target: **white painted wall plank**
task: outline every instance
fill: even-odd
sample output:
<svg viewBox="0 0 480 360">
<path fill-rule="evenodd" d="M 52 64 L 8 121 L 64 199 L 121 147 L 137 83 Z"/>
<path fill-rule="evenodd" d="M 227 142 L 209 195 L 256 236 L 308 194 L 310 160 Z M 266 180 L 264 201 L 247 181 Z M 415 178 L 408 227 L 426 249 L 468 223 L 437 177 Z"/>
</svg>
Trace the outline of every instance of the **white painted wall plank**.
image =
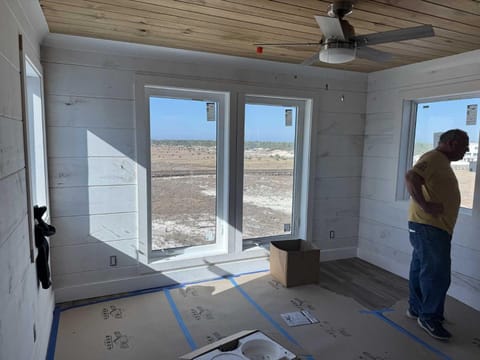
<svg viewBox="0 0 480 360">
<path fill-rule="evenodd" d="M 134 103 L 132 100 L 112 99 L 89 97 L 50 95 L 49 95 L 45 98 L 48 104 L 47 112 L 48 126 L 62 126 L 88 128 L 125 128 L 134 129 Z"/>
<path fill-rule="evenodd" d="M 390 112 L 381 113 L 369 113 L 366 115 L 365 130 L 365 135 L 390 135 L 394 133 L 395 128 L 395 117 L 394 113 Z"/>
<path fill-rule="evenodd" d="M 117 260 L 117 267 L 132 266 L 137 264 L 136 239 L 130 239 L 128 240 L 121 240 L 111 241 L 107 243 L 98 242 L 89 244 L 66 246 L 61 246 L 52 248 L 52 262 L 56 264 L 53 268 L 54 274 L 64 274 L 110 269 L 110 256 L 116 256 Z"/>
<path fill-rule="evenodd" d="M 326 135 L 364 135 L 365 121 L 365 114 L 361 113 L 338 113 L 320 112 L 318 118 L 319 116 L 319 123 L 317 126 L 317 130 L 319 134 Z"/>
<path fill-rule="evenodd" d="M 305 89 L 324 89 L 327 83 L 330 90 L 347 90 L 366 93 L 366 74 L 310 67 L 253 59 L 241 58 L 144 45 L 100 40 L 50 34 L 44 43 L 42 55 L 45 61 L 85 66 L 147 72 L 171 77 L 198 78 L 198 74 L 202 74 L 202 78 L 220 80 L 254 85 L 258 84 L 276 87 L 293 87 Z M 75 50 L 71 48 L 74 41 Z"/>
<path fill-rule="evenodd" d="M 25 271 L 30 266 L 29 243 L 28 221 L 25 217 L 22 222 L 18 225 L 11 235 L 4 241 L 0 248 L 0 274 L 6 275 L 0 277 L 0 304 L 7 304 L 10 297 L 16 292 L 17 292 L 22 283 Z"/>
<path fill-rule="evenodd" d="M 23 125 L 21 121 L 0 117 L 0 179 L 19 170 L 25 166 L 24 159 L 23 134 Z"/>
<path fill-rule="evenodd" d="M 27 210 L 25 170 L 22 170 L 0 180 L 0 202 L 1 206 L 0 227 L 0 247 L 6 241 L 24 219 L 26 215 Z"/>
<path fill-rule="evenodd" d="M 47 95 L 62 95 L 96 97 L 100 97 L 116 99 L 123 99 L 132 100 L 134 97 L 133 93 L 134 73 L 112 69 L 102 69 L 60 64 L 46 63 L 44 66 L 45 77 L 49 79 L 45 86 Z"/>
<path fill-rule="evenodd" d="M 2 0 L 0 3 L 0 24 L 2 24 L 2 31 L 0 31 L 0 57 L 4 57 L 6 59 L 11 63 L 12 67 L 18 69 L 19 63 L 18 36 L 17 25 L 16 27 L 15 18 L 11 16 L 9 10 Z"/>
<path fill-rule="evenodd" d="M 366 135 L 364 141 L 364 153 L 363 151 L 365 157 L 385 157 L 394 158 L 398 156 L 398 146 L 393 135 Z"/>
<path fill-rule="evenodd" d="M 91 157 L 87 158 L 49 158 L 49 183 L 51 187 L 95 186 L 108 185 L 127 185 L 136 184 L 136 165 L 135 161 L 129 158 L 116 158 L 102 157 L 100 158 Z"/>
<path fill-rule="evenodd" d="M 349 157 L 361 157 L 363 152 L 363 135 L 319 135 L 317 138 L 318 143 L 317 148 L 317 152 L 318 156 L 322 157 L 331 156 L 340 157 L 344 156 Z"/>
<path fill-rule="evenodd" d="M 361 184 L 361 177 L 330 177 L 332 178 L 324 177 L 315 180 L 315 198 L 317 202 L 321 199 L 331 199 L 346 198 L 359 197 Z"/>
<path fill-rule="evenodd" d="M 316 178 L 333 177 L 357 177 L 361 176 L 362 170 L 362 157 L 353 157 L 319 156 L 317 159 L 317 163 Z"/>
<path fill-rule="evenodd" d="M 126 156 L 132 158 L 134 157 L 134 129 L 100 129 L 96 128 L 92 129 L 64 127 L 48 127 L 48 132 L 49 146 L 48 151 L 49 157 L 86 157 L 93 156 L 122 157 Z"/>
<path fill-rule="evenodd" d="M 56 228 L 57 232 L 55 237 L 52 237 L 51 243 L 53 247 L 69 245 L 77 245 L 89 243 L 104 242 L 108 242 L 116 240 L 131 239 L 135 239 L 138 237 L 137 224 L 137 214 L 133 212 L 131 213 L 112 214 L 81 216 L 77 216 L 52 218 L 52 223 Z"/>
<path fill-rule="evenodd" d="M 136 200 L 136 186 L 132 185 L 122 185 L 118 186 L 83 187 L 61 188 L 51 188 L 50 193 L 50 199 L 53 205 L 51 211 L 53 217 L 103 214 L 129 212 L 135 212 L 137 207 Z"/>
<path fill-rule="evenodd" d="M 4 57 L 0 56 L 0 78 L 2 81 L 3 86 L 0 86 L 0 116 L 8 117 L 8 118 L 20 120 L 22 119 L 21 110 L 22 112 L 21 103 L 20 78 L 18 69 L 14 68 L 11 63 L 7 61 Z"/>
</svg>

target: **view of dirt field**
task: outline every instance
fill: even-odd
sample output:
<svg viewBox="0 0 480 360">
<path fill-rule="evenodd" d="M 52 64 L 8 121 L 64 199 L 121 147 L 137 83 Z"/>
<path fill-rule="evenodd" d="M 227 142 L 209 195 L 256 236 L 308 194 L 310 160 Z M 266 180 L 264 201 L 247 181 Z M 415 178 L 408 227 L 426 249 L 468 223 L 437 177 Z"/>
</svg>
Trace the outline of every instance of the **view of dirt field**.
<svg viewBox="0 0 480 360">
<path fill-rule="evenodd" d="M 215 242 L 216 181 L 215 170 L 216 166 L 216 150 L 214 142 L 204 141 L 153 141 L 151 147 L 152 179 L 152 246 L 154 250 L 207 244 Z M 247 143 L 244 159 L 245 165 L 244 187 L 243 228 L 244 239 L 285 233 L 291 221 L 292 192 L 293 182 L 293 153 L 292 144 L 284 143 Z"/>
</svg>

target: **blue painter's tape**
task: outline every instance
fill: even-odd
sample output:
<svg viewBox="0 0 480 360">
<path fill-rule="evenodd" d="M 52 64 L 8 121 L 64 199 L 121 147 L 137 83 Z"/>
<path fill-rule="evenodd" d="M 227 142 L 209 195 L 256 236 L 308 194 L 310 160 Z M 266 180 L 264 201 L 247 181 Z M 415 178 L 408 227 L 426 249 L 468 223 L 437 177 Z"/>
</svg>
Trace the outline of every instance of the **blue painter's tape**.
<svg viewBox="0 0 480 360">
<path fill-rule="evenodd" d="M 395 310 L 389 309 L 383 309 L 385 310 L 363 311 L 360 313 L 371 314 L 382 320 L 387 323 L 391 326 L 405 335 L 406 335 L 416 342 L 420 344 L 429 350 L 437 355 L 442 359 L 447 360 L 453 360 L 451 357 L 432 346 L 414 335 L 404 328 L 394 322 L 383 315 L 384 312 L 390 312 Z"/>
<path fill-rule="evenodd" d="M 266 269 L 267 270 L 261 270 L 249 272 L 241 273 L 233 275 L 218 276 L 209 279 L 182 283 L 163 286 L 139 290 L 128 292 L 122 295 L 110 297 L 105 299 L 94 300 L 81 304 L 64 307 L 60 309 L 61 312 L 72 309 L 86 306 L 99 303 L 107 302 L 130 297 L 134 296 L 147 294 L 151 293 L 164 291 L 166 289 L 171 289 L 182 288 L 189 285 L 199 284 L 201 283 L 229 278 L 233 276 L 238 277 L 245 275 L 253 274 L 258 273 L 267 272 L 270 270 Z"/>
<path fill-rule="evenodd" d="M 233 277 L 228 278 L 234 286 L 256 309 L 261 315 L 265 318 L 284 336 L 291 342 L 297 346 L 301 346 L 286 330 L 282 328 L 280 324 L 279 324 L 259 305 L 250 297 L 242 287 L 238 285 L 238 284 Z M 315 360 L 310 354 L 304 357 L 309 360 Z"/>
<path fill-rule="evenodd" d="M 197 346 L 186 325 L 183 320 L 179 311 L 168 289 L 164 289 L 164 293 L 167 298 L 170 305 L 173 313 L 180 327 L 183 332 L 185 337 L 191 348 L 191 350 L 196 350 Z"/>
<path fill-rule="evenodd" d="M 48 347 L 47 351 L 46 360 L 54 360 L 55 351 L 56 347 L 56 342 L 59 324 L 60 315 L 61 309 L 60 311 L 59 307 L 55 307 L 53 314 L 52 324 Z"/>
</svg>

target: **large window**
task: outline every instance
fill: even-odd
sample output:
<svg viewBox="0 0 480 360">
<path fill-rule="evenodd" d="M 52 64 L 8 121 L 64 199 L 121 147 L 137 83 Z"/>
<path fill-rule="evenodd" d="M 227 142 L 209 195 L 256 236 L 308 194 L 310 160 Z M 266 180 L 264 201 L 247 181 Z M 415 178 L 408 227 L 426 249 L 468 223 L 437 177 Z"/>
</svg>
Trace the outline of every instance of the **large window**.
<svg viewBox="0 0 480 360">
<path fill-rule="evenodd" d="M 294 222 L 295 206 L 295 162 L 297 138 L 296 134 L 299 109 L 303 115 L 303 104 L 281 99 L 255 97 L 247 97 L 245 107 L 244 163 L 243 204 L 243 218 L 242 227 L 244 240 L 253 239 L 284 236 L 288 237 L 295 233 Z"/>
<path fill-rule="evenodd" d="M 476 186 L 476 178 L 478 158 L 478 149 L 480 126 L 478 119 L 478 108 L 480 105 L 480 97 L 450 99 L 430 102 L 412 102 L 411 115 L 412 119 L 410 151 L 410 161 L 407 165 L 411 166 L 427 151 L 431 150 L 437 146 L 440 134 L 447 130 L 456 128 L 461 129 L 467 132 L 469 136 L 470 142 L 469 152 L 467 152 L 462 160 L 452 162 L 451 165 L 458 179 L 461 195 L 461 207 L 467 209 L 472 209 L 474 206 L 474 197 Z"/>
<path fill-rule="evenodd" d="M 226 94 L 195 90 L 164 89 L 151 87 L 147 90 L 149 126 L 149 171 L 148 186 L 150 245 L 150 251 L 154 257 L 169 257 L 180 254 L 200 252 L 217 252 L 225 249 L 224 231 L 226 211 L 222 194 L 226 168 L 225 147 L 225 104 Z"/>
<path fill-rule="evenodd" d="M 310 113 L 310 101 L 306 100 L 238 94 L 233 98 L 230 93 L 206 90 L 159 87 L 139 82 L 144 92 L 136 94 L 145 101 L 137 101 L 137 119 L 144 119 L 137 127 L 137 145 L 139 193 L 139 240 L 140 254 L 146 254 L 146 262 L 158 261 L 161 267 L 171 260 L 199 260 L 207 256 L 239 255 L 249 248 L 248 256 L 255 256 L 251 250 L 260 249 L 263 243 L 275 239 L 306 238 L 309 176 L 309 154 L 310 142 L 304 140 L 310 132 L 310 120 L 304 121 Z"/>
</svg>

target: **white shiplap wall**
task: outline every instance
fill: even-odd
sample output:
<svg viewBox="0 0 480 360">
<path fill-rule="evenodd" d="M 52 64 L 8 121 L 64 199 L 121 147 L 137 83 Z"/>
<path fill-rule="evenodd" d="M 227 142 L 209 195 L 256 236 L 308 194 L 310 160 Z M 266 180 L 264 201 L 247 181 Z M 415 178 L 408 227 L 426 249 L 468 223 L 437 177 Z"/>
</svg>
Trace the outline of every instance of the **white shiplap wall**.
<svg viewBox="0 0 480 360">
<path fill-rule="evenodd" d="M 52 251 L 56 296 L 59 301 L 149 287 L 162 284 L 162 274 L 156 273 L 136 262 L 137 221 L 134 127 L 134 83 L 136 73 L 187 83 L 194 81 L 214 83 L 227 91 L 243 91 L 279 94 L 284 89 L 286 96 L 293 91 L 314 99 L 314 126 L 315 130 L 313 154 L 317 164 L 310 197 L 313 201 L 313 233 L 310 239 L 323 250 L 322 260 L 356 256 L 367 74 L 356 73 L 251 60 L 130 44 L 57 35 L 51 35 L 42 48 L 42 57 L 46 72 L 47 122 L 49 139 L 50 189 L 53 222 L 58 228 Z M 188 271 L 176 272 L 176 280 L 192 281 L 199 277 L 213 276 L 210 272 L 197 269 L 194 274 Z M 267 266 L 264 261 L 257 263 L 253 260 L 234 271 L 246 271 L 260 265 Z M 109 255 L 118 255 L 118 267 L 109 267 Z M 337 231 L 335 239 L 329 239 L 329 230 Z"/>
<path fill-rule="evenodd" d="M 407 215 L 408 201 L 395 201 L 402 123 L 402 100 L 407 99 L 423 98 L 476 92 L 477 96 L 480 89 L 480 50 L 409 66 L 369 74 L 361 196 L 358 257 L 407 278 L 411 253 L 407 228 Z M 461 214 L 455 230 L 452 242 L 452 283 L 449 294 L 480 310 L 480 210 L 469 215 Z"/>
<path fill-rule="evenodd" d="M 39 45 L 41 39 L 48 31 L 38 3 L 34 1 L 0 0 L 0 218 L 0 359 L 44 359 L 46 355 L 52 320 L 54 301 L 52 289 L 45 290 L 38 287 L 35 264 L 30 262 L 30 249 L 29 228 L 27 214 L 26 177 L 23 143 L 24 139 L 22 119 L 18 34 L 22 32 L 27 55 L 40 70 Z M 37 335 L 34 340 L 34 327 Z"/>
</svg>

